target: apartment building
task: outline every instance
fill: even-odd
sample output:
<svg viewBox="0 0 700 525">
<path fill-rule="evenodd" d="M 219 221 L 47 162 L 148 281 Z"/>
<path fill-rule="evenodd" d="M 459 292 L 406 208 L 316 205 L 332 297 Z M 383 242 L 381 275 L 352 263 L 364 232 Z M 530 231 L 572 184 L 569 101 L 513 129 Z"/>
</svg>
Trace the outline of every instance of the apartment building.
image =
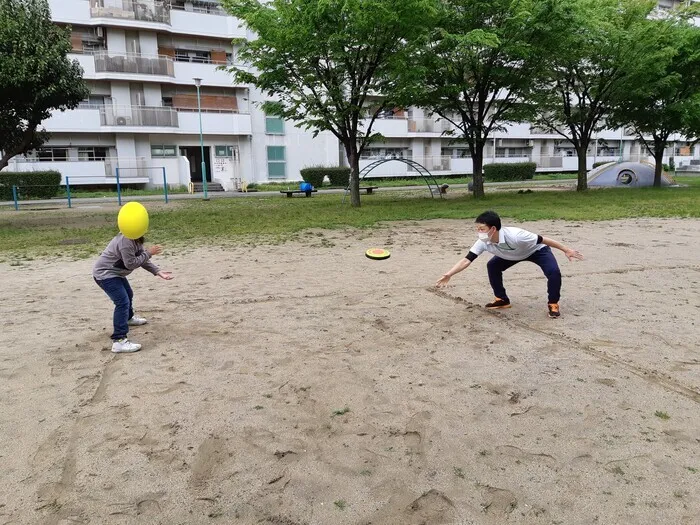
<svg viewBox="0 0 700 525">
<path fill-rule="evenodd" d="M 53 137 L 39 151 L 12 160 L 8 169 L 17 171 L 55 169 L 73 184 L 115 184 L 118 177 L 125 184 L 163 185 L 163 175 L 171 186 L 201 183 L 204 171 L 213 188 L 236 190 L 242 181 L 300 181 L 299 170 L 305 166 L 347 164 L 339 144 L 331 133 L 322 133 L 317 137 L 275 117 L 266 116 L 257 105 L 264 97 L 250 85 L 234 83 L 230 74 L 220 68 L 237 63 L 237 51 L 230 41 L 235 38 L 250 38 L 245 28 L 222 10 L 216 0 L 49 0 L 54 22 L 71 27 L 72 58 L 79 60 L 92 95 L 75 110 L 55 113 L 44 125 Z M 406 158 L 422 164 L 435 175 L 468 174 L 473 170 L 468 148 L 444 134 L 451 126 L 418 108 L 396 109 L 381 114 L 372 128 L 383 135 L 386 141 L 369 146 L 361 160 L 361 168 L 383 158 Z M 494 134 L 485 151 L 485 163 L 535 161 L 539 171 L 576 171 L 576 153 L 564 139 L 528 124 L 516 124 Z M 588 165 L 604 160 L 643 160 L 649 157 L 628 129 L 601 131 L 589 150 Z M 700 148 L 675 135 L 666 153 L 679 165 L 700 159 Z M 394 162 L 377 167 L 372 175 L 413 175 L 410 165 Z M 195 79 L 199 79 L 200 113 Z"/>
<path fill-rule="evenodd" d="M 53 20 L 58 24 L 71 26 L 71 58 L 79 60 L 92 95 L 75 110 L 55 113 L 44 125 L 51 134 L 50 142 L 25 158 L 14 158 L 8 170 L 56 169 L 73 184 L 114 184 L 118 174 L 121 183 L 161 185 L 165 174 L 169 185 L 185 185 L 202 182 L 202 163 L 208 180 L 226 190 L 236 189 L 242 181 L 296 179 L 302 167 L 313 164 L 338 164 L 338 145 L 331 133 L 324 133 L 315 138 L 279 119 L 267 116 L 255 105 L 262 100 L 260 93 L 246 85 L 234 83 L 231 74 L 219 68 L 236 63 L 236 51 L 231 43 L 232 39 L 248 37 L 245 29 L 213 0 L 49 0 Z M 204 148 L 202 156 L 196 79 L 200 79 L 201 127 Z"/>
</svg>

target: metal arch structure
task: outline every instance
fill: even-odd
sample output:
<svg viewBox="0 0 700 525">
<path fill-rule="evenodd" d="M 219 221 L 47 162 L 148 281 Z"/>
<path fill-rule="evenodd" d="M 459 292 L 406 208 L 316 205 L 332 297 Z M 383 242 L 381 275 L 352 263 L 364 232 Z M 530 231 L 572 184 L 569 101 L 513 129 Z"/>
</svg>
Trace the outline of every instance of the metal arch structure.
<svg viewBox="0 0 700 525">
<path fill-rule="evenodd" d="M 370 172 L 379 166 L 389 162 L 396 161 L 401 162 L 415 169 L 425 181 L 433 199 L 436 193 L 442 198 L 444 198 L 439 184 L 429 170 L 419 163 L 409 159 L 397 158 L 387 158 L 375 161 L 364 167 L 358 174 L 359 178 L 358 185 L 360 185 Z M 349 184 L 344 193 L 343 203 L 349 191 Z"/>
</svg>

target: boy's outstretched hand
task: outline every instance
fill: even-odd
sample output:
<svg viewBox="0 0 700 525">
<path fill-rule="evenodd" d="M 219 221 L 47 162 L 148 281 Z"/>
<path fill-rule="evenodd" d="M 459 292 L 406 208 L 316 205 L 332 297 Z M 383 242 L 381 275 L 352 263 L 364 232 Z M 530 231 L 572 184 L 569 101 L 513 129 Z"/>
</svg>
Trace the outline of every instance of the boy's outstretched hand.
<svg viewBox="0 0 700 525">
<path fill-rule="evenodd" d="M 172 272 L 163 271 L 159 271 L 156 275 L 161 278 L 165 280 L 172 280 L 173 278 Z"/>
<path fill-rule="evenodd" d="M 451 277 L 447 275 L 444 275 L 436 282 L 435 287 L 440 288 L 446 285 L 449 281 Z"/>
<path fill-rule="evenodd" d="M 565 254 L 570 261 L 574 261 L 575 259 L 579 260 L 583 260 L 584 258 L 583 254 L 582 254 L 576 250 L 572 249 L 565 250 Z"/>
</svg>

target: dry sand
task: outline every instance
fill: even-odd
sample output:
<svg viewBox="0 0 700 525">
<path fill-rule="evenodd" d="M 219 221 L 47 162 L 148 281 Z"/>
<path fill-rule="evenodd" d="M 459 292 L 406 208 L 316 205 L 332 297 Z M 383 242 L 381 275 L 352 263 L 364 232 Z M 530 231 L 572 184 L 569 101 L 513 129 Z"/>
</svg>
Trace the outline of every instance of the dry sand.
<svg viewBox="0 0 700 525">
<path fill-rule="evenodd" d="M 465 253 L 475 237 L 469 222 L 439 220 L 389 225 L 369 231 L 322 231 L 280 246 L 197 249 L 158 257 L 161 267 L 174 271 L 177 279 L 167 283 L 140 270 L 131 277 L 138 312 L 151 321 L 130 334 L 145 350 L 132 356 L 109 353 L 112 304 L 90 278 L 92 261 L 32 261 L 19 266 L 0 265 L 3 298 L 0 304 L 0 524 L 370 524 L 700 524 L 700 220 L 632 220 L 607 223 L 538 222 L 521 225 L 576 247 L 588 257 L 574 264 L 557 252 L 564 276 L 561 320 L 546 318 L 545 280 L 536 266 L 522 263 L 507 272 L 505 280 L 514 308 L 493 314 L 480 306 L 491 299 L 483 256 L 441 292 L 431 285 Z M 392 249 L 391 259 L 371 262 L 363 253 L 372 245 Z"/>
</svg>

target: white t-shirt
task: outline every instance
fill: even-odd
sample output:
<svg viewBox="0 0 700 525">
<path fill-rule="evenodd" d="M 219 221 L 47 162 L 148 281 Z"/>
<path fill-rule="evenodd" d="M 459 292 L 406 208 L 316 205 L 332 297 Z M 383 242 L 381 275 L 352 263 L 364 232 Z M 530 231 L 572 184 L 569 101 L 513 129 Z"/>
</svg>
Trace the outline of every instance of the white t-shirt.
<svg viewBox="0 0 700 525">
<path fill-rule="evenodd" d="M 533 233 L 517 227 L 502 227 L 499 231 L 499 239 L 497 244 L 480 240 L 477 240 L 470 250 L 476 257 L 486 251 L 507 260 L 516 261 L 524 260 L 536 251 L 546 247 L 540 242 L 542 238 Z M 470 260 L 474 260 L 471 257 L 467 256 Z"/>
</svg>

